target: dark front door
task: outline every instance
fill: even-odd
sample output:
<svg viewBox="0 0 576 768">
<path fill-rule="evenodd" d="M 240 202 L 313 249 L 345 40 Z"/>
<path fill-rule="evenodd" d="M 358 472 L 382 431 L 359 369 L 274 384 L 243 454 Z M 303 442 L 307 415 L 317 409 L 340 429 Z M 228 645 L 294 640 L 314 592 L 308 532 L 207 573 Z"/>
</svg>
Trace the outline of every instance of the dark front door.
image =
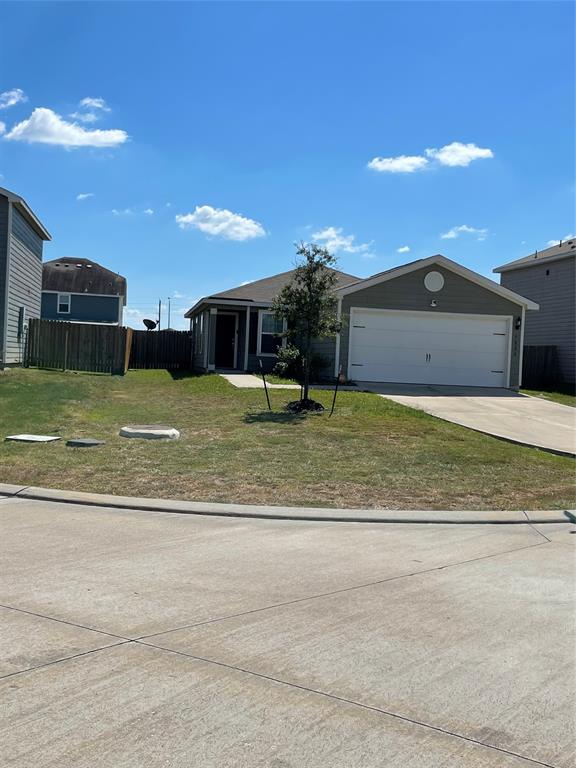
<svg viewBox="0 0 576 768">
<path fill-rule="evenodd" d="M 236 315 L 232 314 L 225 314 L 217 313 L 216 332 L 215 361 L 216 368 L 235 368 L 236 324 Z"/>
</svg>

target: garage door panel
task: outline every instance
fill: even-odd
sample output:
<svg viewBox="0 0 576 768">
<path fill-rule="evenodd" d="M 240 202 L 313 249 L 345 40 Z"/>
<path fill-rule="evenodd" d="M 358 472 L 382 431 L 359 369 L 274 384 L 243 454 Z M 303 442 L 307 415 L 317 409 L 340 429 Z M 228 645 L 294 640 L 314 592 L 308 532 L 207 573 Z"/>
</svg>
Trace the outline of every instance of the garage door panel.
<svg viewBox="0 0 576 768">
<path fill-rule="evenodd" d="M 456 384 L 474 386 L 506 386 L 508 357 L 509 325 L 506 318 L 488 318 L 481 316 L 418 314 L 372 310 L 358 310 L 353 313 L 350 330 L 350 357 L 349 376 L 358 380 L 418 383 Z"/>
</svg>

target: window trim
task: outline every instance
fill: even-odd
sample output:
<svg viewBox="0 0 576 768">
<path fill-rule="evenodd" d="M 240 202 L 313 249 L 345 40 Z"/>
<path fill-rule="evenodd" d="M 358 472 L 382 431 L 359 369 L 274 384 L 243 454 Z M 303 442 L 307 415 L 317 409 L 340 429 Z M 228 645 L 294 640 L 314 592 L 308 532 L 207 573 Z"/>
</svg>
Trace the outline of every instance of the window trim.
<svg viewBox="0 0 576 768">
<path fill-rule="evenodd" d="M 260 309 L 258 312 L 258 321 L 257 344 L 257 357 L 277 357 L 277 353 L 272 353 L 262 352 L 261 348 L 261 344 L 263 332 L 262 333 L 263 316 L 266 314 L 275 316 L 274 312 L 268 309 Z M 282 332 L 285 332 L 287 327 L 286 319 L 283 317 L 282 328 Z M 286 347 L 286 337 L 282 336 L 280 347 Z M 269 335 L 273 336 L 276 334 L 265 333 L 265 335 Z"/>
<path fill-rule="evenodd" d="M 57 314 L 70 314 L 71 310 L 71 293 L 57 293 Z M 61 303 L 67 303 L 67 310 L 60 310 Z M 67 297 L 67 301 L 62 302 L 61 297 Z"/>
</svg>

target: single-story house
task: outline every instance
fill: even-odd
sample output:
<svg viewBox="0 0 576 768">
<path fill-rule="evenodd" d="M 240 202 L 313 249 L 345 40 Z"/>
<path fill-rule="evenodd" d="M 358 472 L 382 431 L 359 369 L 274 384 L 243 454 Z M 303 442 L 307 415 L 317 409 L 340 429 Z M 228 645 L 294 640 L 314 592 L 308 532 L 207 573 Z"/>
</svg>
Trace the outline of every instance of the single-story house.
<svg viewBox="0 0 576 768">
<path fill-rule="evenodd" d="M 538 310 L 538 304 L 441 255 L 437 255 L 400 266 L 364 279 L 338 272 L 336 292 L 343 329 L 335 339 L 319 339 L 313 349 L 327 358 L 326 376 L 336 376 L 341 367 L 344 376 L 351 381 L 393 382 L 518 388 L 521 380 L 523 339 L 526 310 Z M 186 314 L 195 339 L 195 364 L 198 369 L 208 371 L 221 370 L 256 371 L 261 360 L 268 371 L 274 366 L 284 324 L 270 311 L 274 297 L 293 276 L 291 271 L 202 298 Z"/>
<path fill-rule="evenodd" d="M 122 317 L 127 295 L 127 285 L 126 278 L 109 270 L 96 262 L 87 259 L 66 257 L 46 262 L 43 267 L 41 315 L 43 319 L 114 325 L 122 325 Z"/>
<path fill-rule="evenodd" d="M 501 285 L 510 290 L 518 292 L 539 304 L 541 311 L 527 315 L 524 333 L 524 345 L 531 347 L 556 347 L 561 380 L 565 383 L 572 384 L 576 382 L 576 239 L 570 239 L 546 249 L 497 267 L 494 272 L 499 273 Z"/>
<path fill-rule="evenodd" d="M 22 364 L 23 359 L 28 320 L 40 316 L 41 301 L 43 243 L 52 239 L 49 233 L 22 197 L 4 188 L 0 188 L 0 370 L 6 366 Z"/>
</svg>

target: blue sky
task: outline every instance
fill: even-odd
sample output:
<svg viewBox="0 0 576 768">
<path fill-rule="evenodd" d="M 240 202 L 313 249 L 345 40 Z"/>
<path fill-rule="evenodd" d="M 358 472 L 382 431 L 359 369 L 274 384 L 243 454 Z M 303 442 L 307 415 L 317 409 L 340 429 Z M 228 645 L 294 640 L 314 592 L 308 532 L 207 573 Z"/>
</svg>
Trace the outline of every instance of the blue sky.
<svg viewBox="0 0 576 768">
<path fill-rule="evenodd" d="M 3 3 L 0 45 L 0 184 L 24 196 L 54 236 L 45 251 L 45 259 L 67 256 L 89 257 L 128 277 L 129 319 L 138 327 L 142 316 L 153 316 L 159 298 L 173 297 L 172 326 L 183 327 L 183 313 L 197 297 L 293 267 L 295 241 L 316 239 L 335 250 L 342 270 L 362 276 L 439 252 L 485 274 L 495 266 L 574 233 L 574 6 L 567 2 L 395 2 L 29 3 Z"/>
</svg>

